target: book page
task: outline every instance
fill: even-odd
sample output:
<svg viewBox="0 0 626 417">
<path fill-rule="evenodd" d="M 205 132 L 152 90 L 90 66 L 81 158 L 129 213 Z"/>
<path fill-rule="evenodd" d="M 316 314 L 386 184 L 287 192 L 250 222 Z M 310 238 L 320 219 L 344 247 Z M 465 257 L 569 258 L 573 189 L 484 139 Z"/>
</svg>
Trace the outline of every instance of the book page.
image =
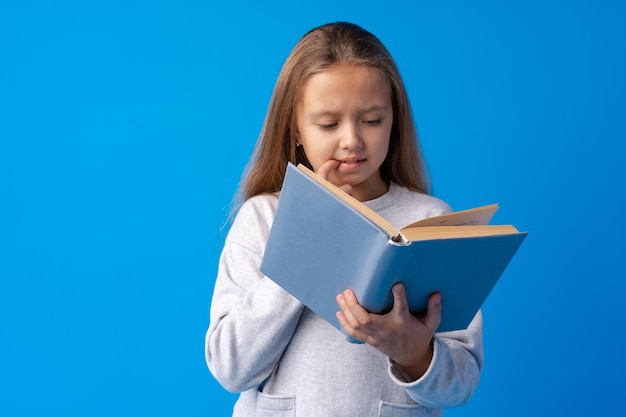
<svg viewBox="0 0 626 417">
<path fill-rule="evenodd" d="M 498 204 L 493 204 L 485 206 L 449 213 L 420 220 L 410 224 L 402 228 L 402 234 L 407 229 L 426 226 L 466 226 L 487 225 L 491 220 L 496 211 L 498 210 L 499 206 Z"/>
<path fill-rule="evenodd" d="M 416 241 L 442 239 L 493 236 L 515 234 L 519 233 L 517 229 L 511 225 L 490 225 L 485 226 L 429 226 L 417 227 L 405 230 L 401 233 L 410 241 Z"/>
</svg>

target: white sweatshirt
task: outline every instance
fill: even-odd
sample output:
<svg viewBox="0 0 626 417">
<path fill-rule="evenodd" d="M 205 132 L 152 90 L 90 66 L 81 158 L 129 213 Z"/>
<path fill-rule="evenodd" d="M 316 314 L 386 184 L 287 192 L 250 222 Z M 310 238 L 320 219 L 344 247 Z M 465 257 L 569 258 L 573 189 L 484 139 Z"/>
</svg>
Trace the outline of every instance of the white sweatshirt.
<svg viewBox="0 0 626 417">
<path fill-rule="evenodd" d="M 369 345 L 348 343 L 344 334 L 322 319 L 261 273 L 259 268 L 278 200 L 275 195 L 262 195 L 251 198 L 243 204 L 228 234 L 220 260 L 211 307 L 211 316 L 205 347 L 207 364 L 215 377 L 228 391 L 241 393 L 233 412 L 233 417 L 252 416 L 344 417 L 349 416 L 440 416 L 443 408 L 457 406 L 469 400 L 478 384 L 483 361 L 482 334 L 482 318 L 479 312 L 467 330 L 435 334 L 433 359 L 427 372 L 418 380 L 412 381 L 384 355 Z M 441 200 L 391 184 L 388 192 L 379 198 L 365 203 L 399 228 L 420 219 L 449 212 L 449 206 Z"/>
</svg>

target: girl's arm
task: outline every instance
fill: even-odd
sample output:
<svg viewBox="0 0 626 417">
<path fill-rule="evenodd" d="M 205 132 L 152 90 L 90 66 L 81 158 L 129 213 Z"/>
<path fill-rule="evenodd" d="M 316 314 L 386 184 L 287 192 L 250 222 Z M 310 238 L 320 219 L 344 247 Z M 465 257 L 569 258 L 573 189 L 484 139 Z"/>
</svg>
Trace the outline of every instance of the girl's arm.
<svg viewBox="0 0 626 417">
<path fill-rule="evenodd" d="M 211 307 L 211 320 L 206 336 L 205 353 L 208 366 L 215 377 L 230 392 L 241 392 L 261 384 L 271 374 L 290 340 L 303 310 L 302 304 L 258 271 L 276 205 L 276 197 L 262 196 L 251 199 L 242 206 L 232 226 L 222 252 Z"/>
<path fill-rule="evenodd" d="M 430 365 L 426 372 L 421 378 L 414 380 L 392 361 L 390 361 L 390 376 L 399 384 L 405 387 L 412 398 L 419 403 L 427 407 L 436 408 L 446 408 L 461 405 L 469 401 L 478 385 L 483 363 L 482 322 L 482 316 L 480 310 L 466 330 L 434 334 L 433 343 L 433 357 Z"/>
</svg>

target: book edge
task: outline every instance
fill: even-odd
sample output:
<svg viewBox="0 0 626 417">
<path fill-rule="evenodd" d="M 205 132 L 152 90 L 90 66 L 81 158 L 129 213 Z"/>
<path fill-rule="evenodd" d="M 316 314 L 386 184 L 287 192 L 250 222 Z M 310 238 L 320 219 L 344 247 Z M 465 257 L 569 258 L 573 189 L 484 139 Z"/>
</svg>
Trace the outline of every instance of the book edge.
<svg viewBox="0 0 626 417">
<path fill-rule="evenodd" d="M 388 234 L 393 241 L 399 238 L 400 231 L 380 215 L 352 196 L 342 190 L 307 167 L 302 164 L 298 164 L 297 168 L 312 179 L 321 186 L 353 209 L 376 225 Z"/>
</svg>

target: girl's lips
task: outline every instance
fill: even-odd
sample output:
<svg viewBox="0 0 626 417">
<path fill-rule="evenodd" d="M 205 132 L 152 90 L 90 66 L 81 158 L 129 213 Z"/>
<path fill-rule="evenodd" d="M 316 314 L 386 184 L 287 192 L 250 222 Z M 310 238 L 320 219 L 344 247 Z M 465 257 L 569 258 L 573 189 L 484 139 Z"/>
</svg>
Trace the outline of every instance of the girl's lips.
<svg viewBox="0 0 626 417">
<path fill-rule="evenodd" d="M 366 159 L 358 158 L 352 158 L 354 159 L 349 159 L 339 160 L 340 164 L 340 167 L 349 169 L 353 169 L 356 168 L 366 161 Z"/>
</svg>

